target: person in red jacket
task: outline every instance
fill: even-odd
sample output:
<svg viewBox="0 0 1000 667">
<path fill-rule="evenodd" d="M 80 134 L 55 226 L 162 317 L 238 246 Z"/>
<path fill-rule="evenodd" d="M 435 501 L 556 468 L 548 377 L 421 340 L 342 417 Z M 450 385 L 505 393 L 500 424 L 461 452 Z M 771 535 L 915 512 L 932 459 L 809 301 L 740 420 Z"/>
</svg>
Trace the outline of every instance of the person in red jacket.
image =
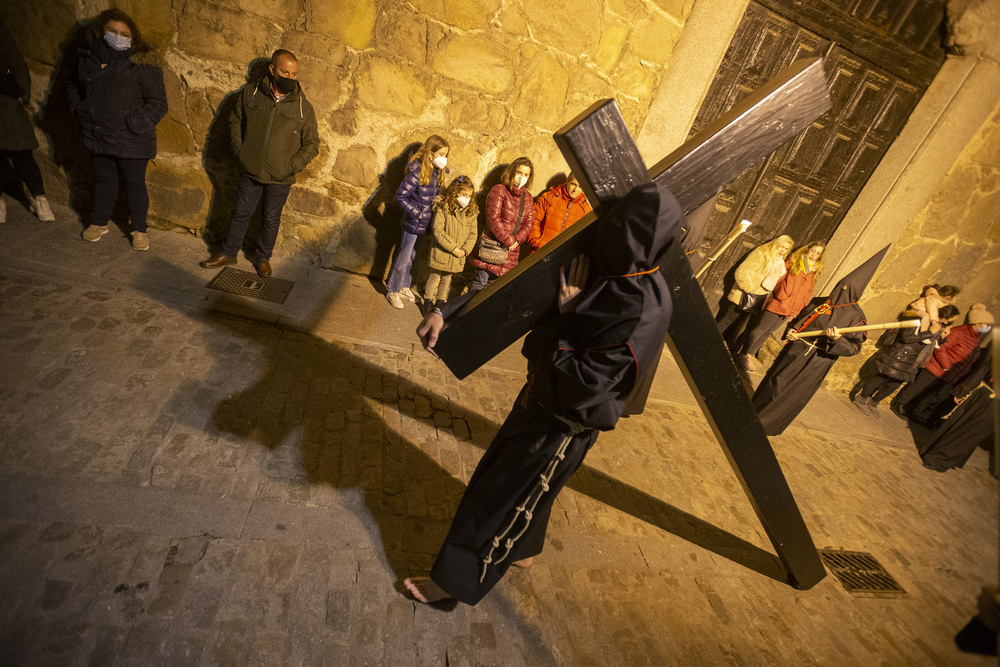
<svg viewBox="0 0 1000 667">
<path fill-rule="evenodd" d="M 990 331 L 994 323 L 993 315 L 987 311 L 984 304 L 974 304 L 966 317 L 967 324 L 952 328 L 945 341 L 934 353 L 930 360 L 913 381 L 907 384 L 897 395 L 890 407 L 897 414 L 907 419 L 913 419 L 913 413 L 922 402 L 949 384 L 954 384 L 962 380 L 977 359 L 983 336 Z"/>
<path fill-rule="evenodd" d="M 475 293 L 516 266 L 518 262 L 518 248 L 527 241 L 534 227 L 534 212 L 533 199 L 530 191 L 533 180 L 533 166 L 528 157 L 517 158 L 506 167 L 501 176 L 501 182 L 491 189 L 486 202 L 486 227 L 481 234 L 471 255 L 471 264 L 478 269 L 468 291 Z"/>
<path fill-rule="evenodd" d="M 532 250 L 537 250 L 550 241 L 561 232 L 576 222 L 592 210 L 575 175 L 570 174 L 565 184 L 550 188 L 535 201 L 534 208 L 535 226 L 529 237 L 528 242 Z"/>
<path fill-rule="evenodd" d="M 755 356 L 770 335 L 790 318 L 795 318 L 811 299 L 818 277 L 823 265 L 822 258 L 825 247 L 824 242 L 813 242 L 797 249 L 786 262 L 786 273 L 778 280 L 773 291 L 773 298 L 757 318 L 755 323 L 739 339 L 734 351 L 737 365 L 747 371 L 761 367 Z"/>
</svg>

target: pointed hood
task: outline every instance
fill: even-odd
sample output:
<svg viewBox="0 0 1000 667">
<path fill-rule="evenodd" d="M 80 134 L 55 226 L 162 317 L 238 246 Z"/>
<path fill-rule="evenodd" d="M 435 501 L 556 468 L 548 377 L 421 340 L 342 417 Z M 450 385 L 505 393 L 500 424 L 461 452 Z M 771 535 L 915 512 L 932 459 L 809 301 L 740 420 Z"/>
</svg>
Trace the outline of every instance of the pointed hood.
<svg viewBox="0 0 1000 667">
<path fill-rule="evenodd" d="M 888 250 L 888 245 L 838 282 L 836 286 L 831 292 L 828 298 L 831 305 L 838 305 L 850 303 L 857 303 L 863 294 L 866 288 Z"/>
<path fill-rule="evenodd" d="M 635 274 L 654 268 L 662 254 L 677 234 L 683 215 L 675 198 L 667 189 L 654 183 L 649 183 L 632 188 L 599 222 L 595 243 L 591 253 L 596 276 L 608 277 Z"/>
</svg>

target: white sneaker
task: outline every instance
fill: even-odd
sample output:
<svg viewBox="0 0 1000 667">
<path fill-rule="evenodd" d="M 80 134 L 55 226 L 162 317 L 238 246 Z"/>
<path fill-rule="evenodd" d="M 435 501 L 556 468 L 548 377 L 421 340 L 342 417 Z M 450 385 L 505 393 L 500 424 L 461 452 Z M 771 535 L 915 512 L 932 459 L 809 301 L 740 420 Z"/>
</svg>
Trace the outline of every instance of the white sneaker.
<svg viewBox="0 0 1000 667">
<path fill-rule="evenodd" d="M 2 195 L 0 195 L 0 223 L 6 223 L 6 202 Z"/>
<path fill-rule="evenodd" d="M 36 216 L 40 221 L 51 222 L 55 221 L 55 217 L 52 211 L 45 195 L 35 197 L 30 197 L 29 206 L 30 212 Z"/>
<path fill-rule="evenodd" d="M 417 298 L 416 296 L 409 287 L 403 287 L 399 293 L 400 297 L 404 298 L 413 303 L 416 303 Z"/>
<path fill-rule="evenodd" d="M 387 292 L 386 297 L 389 303 L 396 309 L 401 309 L 405 307 L 399 292 Z"/>
</svg>

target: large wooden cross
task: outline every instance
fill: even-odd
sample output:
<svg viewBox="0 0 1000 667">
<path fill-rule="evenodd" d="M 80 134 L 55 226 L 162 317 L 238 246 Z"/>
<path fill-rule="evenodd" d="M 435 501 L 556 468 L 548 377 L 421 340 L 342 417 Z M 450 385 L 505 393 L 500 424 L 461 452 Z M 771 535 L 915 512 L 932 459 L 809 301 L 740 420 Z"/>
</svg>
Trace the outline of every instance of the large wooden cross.
<svg viewBox="0 0 1000 667">
<path fill-rule="evenodd" d="M 686 215 L 809 125 L 832 106 L 821 59 L 798 61 L 648 171 L 614 100 L 597 103 L 555 134 L 555 139 L 594 208 L 593 212 L 474 297 L 463 310 L 449 318 L 434 350 L 460 379 L 466 376 L 529 331 L 538 322 L 555 314 L 559 268 L 587 249 L 602 214 L 633 187 L 653 180 L 666 186 L 678 200 Z M 673 313 L 666 342 L 712 427 L 794 586 L 806 590 L 825 577 L 825 570 L 775 456 L 680 243 L 674 243 L 661 261 L 661 269 L 671 290 Z"/>
</svg>

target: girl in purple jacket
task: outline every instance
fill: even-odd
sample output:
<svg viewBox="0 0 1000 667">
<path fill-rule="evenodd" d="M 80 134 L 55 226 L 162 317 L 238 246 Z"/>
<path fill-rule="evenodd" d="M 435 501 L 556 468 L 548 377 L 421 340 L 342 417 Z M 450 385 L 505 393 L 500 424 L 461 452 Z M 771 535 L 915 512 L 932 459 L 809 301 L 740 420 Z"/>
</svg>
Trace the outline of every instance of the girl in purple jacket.
<svg viewBox="0 0 1000 667">
<path fill-rule="evenodd" d="M 412 264 L 416 254 L 418 240 L 427 232 L 432 218 L 432 203 L 439 193 L 441 181 L 446 169 L 449 146 L 445 138 L 432 134 L 416 152 L 407 166 L 408 172 L 395 194 L 395 200 L 404 213 L 401 221 L 402 238 L 386 284 L 387 291 L 386 298 L 393 307 L 399 309 L 403 308 L 403 298 L 415 303 L 416 297 L 410 289 Z"/>
</svg>

